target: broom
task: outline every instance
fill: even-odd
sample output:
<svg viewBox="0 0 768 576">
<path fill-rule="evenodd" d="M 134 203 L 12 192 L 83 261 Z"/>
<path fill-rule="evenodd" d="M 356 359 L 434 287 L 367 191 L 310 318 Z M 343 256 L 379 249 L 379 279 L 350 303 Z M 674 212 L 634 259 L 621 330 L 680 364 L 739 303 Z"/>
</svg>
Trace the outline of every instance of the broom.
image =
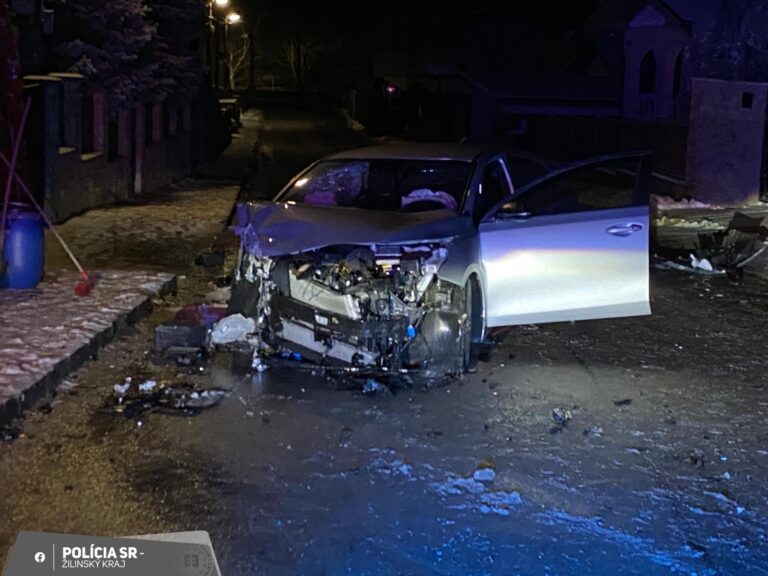
<svg viewBox="0 0 768 576">
<path fill-rule="evenodd" d="M 16 134 L 14 134 L 12 129 L 9 130 L 11 139 L 12 151 L 10 162 L 4 160 L 8 169 L 8 173 L 3 198 L 2 211 L 0 215 L 0 279 L 2 279 L 7 271 L 8 265 L 5 259 L 6 223 L 9 203 L 13 185 L 14 178 L 16 175 L 16 167 L 22 140 L 23 133 L 31 103 L 31 99 L 27 99 Z"/>
<path fill-rule="evenodd" d="M 18 174 L 14 172 L 14 176 L 19 186 L 39 213 L 46 225 L 60 244 L 80 274 L 81 278 L 76 285 L 74 291 L 79 296 L 87 296 L 95 285 L 96 279 L 87 273 L 83 267 L 54 226 L 44 210 L 36 200 L 30 189 Z M 0 159 L 7 167 L 9 163 L 5 155 L 0 150 Z"/>
<path fill-rule="evenodd" d="M 18 185 L 25 194 L 41 216 L 45 223 L 62 247 L 79 272 L 81 278 L 75 286 L 74 290 L 77 295 L 82 297 L 88 295 L 95 285 L 95 278 L 88 274 L 53 225 L 44 210 L 37 201 L 29 188 L 19 174 L 11 168 L 11 164 L 0 149 L 0 159 L 9 169 L 9 174 L 12 174 Z"/>
</svg>

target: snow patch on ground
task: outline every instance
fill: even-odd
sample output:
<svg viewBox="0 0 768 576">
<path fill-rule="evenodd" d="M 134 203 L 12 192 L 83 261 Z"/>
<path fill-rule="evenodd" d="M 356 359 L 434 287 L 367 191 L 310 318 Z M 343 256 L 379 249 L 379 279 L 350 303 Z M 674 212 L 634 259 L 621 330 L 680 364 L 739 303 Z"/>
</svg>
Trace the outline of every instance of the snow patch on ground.
<svg viewBox="0 0 768 576">
<path fill-rule="evenodd" d="M 623 531 L 606 526 L 602 518 L 598 517 L 586 517 L 574 515 L 561 510 L 552 510 L 536 515 L 537 519 L 546 525 L 553 526 L 564 526 L 572 533 L 579 533 L 624 546 L 634 554 L 648 559 L 656 564 L 670 568 L 673 573 L 695 574 L 699 576 L 716 576 L 717 570 L 690 566 L 686 561 L 701 558 L 701 551 L 695 549 L 688 545 L 683 546 L 676 550 L 666 551 L 657 549 L 653 539 L 636 536 Z"/>
<path fill-rule="evenodd" d="M 75 272 L 62 272 L 50 280 L 40 283 L 36 289 L 24 290 L 0 290 L 0 404 L 17 397 L 51 372 L 55 366 L 89 344 L 101 333 L 112 328 L 117 321 L 143 304 L 150 298 L 160 293 L 164 285 L 173 280 L 173 275 L 165 273 L 135 272 L 115 272 L 103 273 L 91 293 L 85 297 L 75 296 L 73 289 L 79 277 Z"/>
<path fill-rule="evenodd" d="M 431 483 L 430 487 L 434 493 L 446 499 L 450 508 L 475 510 L 483 514 L 495 514 L 501 516 L 509 516 L 513 510 L 523 503 L 522 497 L 517 491 L 489 490 L 489 480 L 479 481 L 475 479 L 474 474 L 486 469 L 482 468 L 475 471 L 472 477 L 468 478 L 457 476 L 450 476 L 442 482 Z M 484 474 L 482 478 L 490 478 L 490 475 Z M 496 477 L 494 472 L 492 480 Z"/>
<path fill-rule="evenodd" d="M 394 450 L 388 449 L 370 448 L 369 452 L 374 455 L 368 464 L 368 468 L 376 473 L 385 477 L 398 477 L 411 478 L 413 474 L 413 467 L 402 459 L 398 457 Z"/>
<path fill-rule="evenodd" d="M 722 209 L 722 206 L 712 204 L 708 204 L 691 198 L 684 198 L 680 200 L 676 200 L 670 196 L 651 195 L 650 202 L 652 207 L 659 211 L 663 211 L 687 209 L 705 209 L 718 210 Z"/>
</svg>

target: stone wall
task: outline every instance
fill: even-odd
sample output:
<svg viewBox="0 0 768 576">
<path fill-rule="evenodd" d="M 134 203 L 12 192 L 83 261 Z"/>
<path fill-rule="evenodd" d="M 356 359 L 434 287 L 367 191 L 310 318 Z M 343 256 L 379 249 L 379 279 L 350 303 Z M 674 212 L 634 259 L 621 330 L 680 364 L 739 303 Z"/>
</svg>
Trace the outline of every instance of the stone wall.
<svg viewBox="0 0 768 576">
<path fill-rule="evenodd" d="M 692 79 L 692 93 L 687 154 L 687 178 L 697 199 L 735 206 L 756 202 L 766 193 L 766 109 L 768 105 L 768 83 L 757 83 L 696 78 Z"/>
</svg>

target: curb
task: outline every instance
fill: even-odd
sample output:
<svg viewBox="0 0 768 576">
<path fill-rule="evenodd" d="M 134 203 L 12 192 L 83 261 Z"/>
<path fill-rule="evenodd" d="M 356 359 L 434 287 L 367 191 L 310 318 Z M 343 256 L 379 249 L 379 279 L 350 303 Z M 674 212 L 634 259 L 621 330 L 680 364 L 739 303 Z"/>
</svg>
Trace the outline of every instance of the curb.
<svg viewBox="0 0 768 576">
<path fill-rule="evenodd" d="M 177 289 L 177 275 L 163 283 L 156 294 L 149 295 L 131 310 L 118 314 L 109 327 L 97 333 L 85 344 L 57 363 L 43 376 L 34 382 L 17 396 L 8 398 L 0 406 L 0 427 L 10 425 L 13 420 L 22 416 L 25 411 L 30 409 L 43 398 L 55 391 L 58 386 L 65 377 L 81 367 L 95 356 L 99 350 L 108 344 L 124 329 L 139 322 L 148 316 L 152 308 L 152 299 L 174 293 Z"/>
</svg>

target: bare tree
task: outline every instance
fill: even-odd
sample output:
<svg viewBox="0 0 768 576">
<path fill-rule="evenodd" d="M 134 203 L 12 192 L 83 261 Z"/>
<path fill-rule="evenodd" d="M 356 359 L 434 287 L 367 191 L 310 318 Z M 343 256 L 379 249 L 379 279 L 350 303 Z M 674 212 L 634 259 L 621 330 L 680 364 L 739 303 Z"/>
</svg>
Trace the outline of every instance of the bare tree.
<svg viewBox="0 0 768 576">
<path fill-rule="evenodd" d="M 302 89 L 306 74 L 311 70 L 318 58 L 326 48 L 325 44 L 318 40 L 312 38 L 304 39 L 297 35 L 295 38 L 284 40 L 282 47 L 284 63 L 287 64 L 290 70 L 293 82 L 298 89 Z"/>
<path fill-rule="evenodd" d="M 227 51 L 227 56 L 228 80 L 230 89 L 236 89 L 246 87 L 248 83 L 248 77 L 249 61 L 251 46 L 251 40 L 249 34 L 242 34 L 228 39 Z"/>
<path fill-rule="evenodd" d="M 768 80 L 768 35 L 766 31 L 768 24 L 768 10 L 763 3 L 750 0 L 719 0 L 713 25 L 710 30 L 697 38 L 694 47 L 694 60 L 696 73 L 704 76 L 720 78 L 763 81 Z"/>
</svg>

